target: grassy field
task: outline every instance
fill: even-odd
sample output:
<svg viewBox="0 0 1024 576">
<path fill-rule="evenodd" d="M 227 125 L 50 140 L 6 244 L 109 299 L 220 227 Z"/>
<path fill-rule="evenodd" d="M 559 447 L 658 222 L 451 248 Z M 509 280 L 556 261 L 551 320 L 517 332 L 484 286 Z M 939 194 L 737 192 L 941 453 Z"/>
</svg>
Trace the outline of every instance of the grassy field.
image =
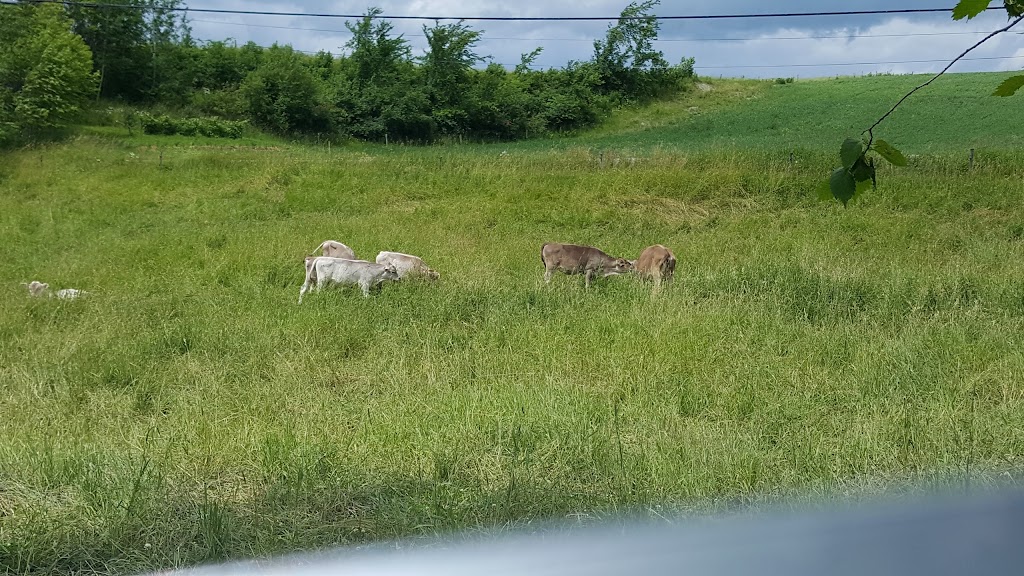
<svg viewBox="0 0 1024 576">
<path fill-rule="evenodd" d="M 782 86 L 772 82 L 712 81 L 712 92 L 696 92 L 686 97 L 617 116 L 597 130 L 554 144 L 563 147 L 583 144 L 616 150 L 761 148 L 778 152 L 836 150 L 845 136 L 857 137 L 906 93 L 930 76 L 899 76 L 850 77 L 800 81 Z M 1024 112 L 1016 99 L 989 97 L 998 84 L 1013 73 L 948 74 L 914 95 L 884 123 L 876 134 L 911 154 L 958 153 L 966 156 L 968 148 L 1014 150 L 1024 146 L 1024 137 L 1017 128 L 1024 122 Z M 548 146 L 552 143 L 532 141 L 520 145 L 525 147 Z"/>
<path fill-rule="evenodd" d="M 780 110 L 833 110 L 817 100 L 832 80 L 783 85 L 719 82 L 713 92 L 614 118 L 609 127 L 571 139 L 513 145 L 422 148 L 355 146 L 331 150 L 256 139 L 238 147 L 224 142 L 127 138 L 98 130 L 65 144 L 3 153 L 0 178 L 0 569 L 16 573 L 132 571 L 481 527 L 518 527 L 539 519 L 588 519 L 628 510 L 655 515 L 736 505 L 786 496 L 875 494 L 897 486 L 1016 483 L 1024 462 L 1024 205 L 1024 159 L 1007 121 L 987 128 L 960 103 L 922 99 L 918 105 L 964 116 L 889 138 L 921 156 L 903 170 L 881 169 L 882 187 L 848 209 L 814 200 L 814 187 L 835 162 L 833 151 L 846 131 L 814 118 L 800 119 L 802 148 L 792 166 L 766 127 Z M 416 253 L 443 274 L 440 284 L 392 284 L 367 300 L 352 288 L 314 294 L 297 306 L 303 255 L 327 237 L 345 242 L 367 259 L 384 249 Z M 580 278 L 559 277 L 545 288 L 538 251 L 544 241 L 588 242 L 630 259 L 655 241 L 673 247 L 679 261 L 676 284 L 657 297 L 633 277 L 612 278 L 585 292 Z M 17 283 L 36 279 L 93 293 L 82 301 L 31 300 Z M 840 80 L 838 86 L 879 86 L 871 110 L 883 109 L 908 78 Z M 985 97 L 996 80 L 981 75 L 962 96 L 980 111 L 1006 105 Z M 968 172 L 963 147 L 985 141 L 974 170 Z M 845 122 L 859 127 L 874 118 L 850 113 Z M 696 118 L 678 118 L 694 105 L 708 110 Z M 649 133 L 635 130 L 645 115 L 655 124 Z"/>
</svg>

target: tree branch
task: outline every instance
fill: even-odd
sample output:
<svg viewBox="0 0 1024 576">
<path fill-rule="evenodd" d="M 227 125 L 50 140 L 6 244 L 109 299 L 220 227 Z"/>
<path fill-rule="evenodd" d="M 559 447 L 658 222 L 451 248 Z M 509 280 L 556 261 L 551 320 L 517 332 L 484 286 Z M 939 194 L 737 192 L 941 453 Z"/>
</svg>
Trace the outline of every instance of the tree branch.
<svg viewBox="0 0 1024 576">
<path fill-rule="evenodd" d="M 998 34 L 1008 31 L 1019 23 L 1024 20 L 1024 16 L 1020 16 L 1004 27 L 989 34 L 967 49 L 954 59 L 944 68 L 938 73 L 927 81 L 920 85 L 914 88 L 900 99 L 891 109 L 880 118 L 869 128 L 862 133 L 867 133 L 869 136 L 868 148 L 874 139 L 873 130 L 883 121 L 895 111 L 898 107 L 914 93 L 930 84 L 946 72 L 957 62 L 982 44 Z"/>
</svg>

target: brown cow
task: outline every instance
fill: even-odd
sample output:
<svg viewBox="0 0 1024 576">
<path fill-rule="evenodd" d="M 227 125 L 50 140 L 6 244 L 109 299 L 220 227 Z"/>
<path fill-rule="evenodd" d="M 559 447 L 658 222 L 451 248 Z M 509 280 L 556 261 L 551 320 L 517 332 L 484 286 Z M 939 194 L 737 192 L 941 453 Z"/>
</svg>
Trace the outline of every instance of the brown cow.
<svg viewBox="0 0 1024 576">
<path fill-rule="evenodd" d="M 645 248 L 634 263 L 634 271 L 643 278 L 654 280 L 656 291 L 663 281 L 670 281 L 673 276 L 677 260 L 671 250 L 659 244 Z"/>
<path fill-rule="evenodd" d="M 546 283 L 550 282 L 553 272 L 558 269 L 566 274 L 585 274 L 585 285 L 588 289 L 594 277 L 606 277 L 625 273 L 633 270 L 633 264 L 626 259 L 613 257 L 594 247 L 570 244 L 547 243 L 542 246 L 541 259 L 545 267 L 544 279 Z"/>
</svg>

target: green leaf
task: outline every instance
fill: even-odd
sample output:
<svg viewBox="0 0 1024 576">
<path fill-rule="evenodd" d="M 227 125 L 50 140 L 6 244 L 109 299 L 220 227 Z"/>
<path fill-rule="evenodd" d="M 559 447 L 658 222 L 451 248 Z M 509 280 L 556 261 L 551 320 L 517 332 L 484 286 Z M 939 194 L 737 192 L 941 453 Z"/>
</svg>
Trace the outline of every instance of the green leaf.
<svg viewBox="0 0 1024 576">
<path fill-rule="evenodd" d="M 1019 89 L 1024 86 L 1024 75 L 1019 75 L 1008 78 L 999 85 L 992 95 L 1004 97 L 1011 96 Z"/>
<path fill-rule="evenodd" d="M 895 166 L 906 166 L 908 162 L 903 153 L 885 141 L 880 139 L 875 141 L 872 147 L 873 150 L 890 163 Z"/>
<path fill-rule="evenodd" d="M 846 168 L 838 168 L 832 172 L 829 184 L 831 192 L 834 197 L 842 202 L 844 206 L 854 197 L 857 191 L 857 186 L 853 176 Z"/>
<path fill-rule="evenodd" d="M 872 177 L 872 169 L 862 156 L 855 163 L 851 172 L 856 182 L 860 183 L 863 182 L 870 181 Z"/>
<path fill-rule="evenodd" d="M 960 20 L 966 18 L 969 20 L 977 16 L 987 9 L 991 0 L 960 0 L 953 10 L 952 16 L 954 20 Z"/>
<path fill-rule="evenodd" d="M 843 143 L 841 148 L 840 157 L 843 167 L 847 169 L 851 169 L 857 161 L 863 154 L 863 144 L 858 140 L 847 138 Z"/>
<path fill-rule="evenodd" d="M 817 189 L 817 193 L 818 199 L 823 201 L 830 200 L 834 197 L 830 188 L 830 180 L 824 180 L 819 183 Z"/>
</svg>

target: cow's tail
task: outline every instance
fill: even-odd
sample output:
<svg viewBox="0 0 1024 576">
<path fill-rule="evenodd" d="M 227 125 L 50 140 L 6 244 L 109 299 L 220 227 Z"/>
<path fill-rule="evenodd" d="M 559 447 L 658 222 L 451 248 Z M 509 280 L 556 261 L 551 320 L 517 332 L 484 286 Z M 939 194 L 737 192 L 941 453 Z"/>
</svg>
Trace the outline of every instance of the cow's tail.
<svg viewBox="0 0 1024 576">
<path fill-rule="evenodd" d="M 319 251 L 323 252 L 322 251 L 324 245 L 328 241 L 324 241 L 309 254 L 311 257 Z"/>
<path fill-rule="evenodd" d="M 309 281 L 315 284 L 317 281 L 316 259 L 314 259 L 309 268 L 307 275 Z"/>
<path fill-rule="evenodd" d="M 546 267 L 546 261 L 544 255 L 545 250 L 548 245 L 547 243 L 546 243 L 542 245 L 540 256 L 541 256 L 541 261 Z"/>
</svg>

